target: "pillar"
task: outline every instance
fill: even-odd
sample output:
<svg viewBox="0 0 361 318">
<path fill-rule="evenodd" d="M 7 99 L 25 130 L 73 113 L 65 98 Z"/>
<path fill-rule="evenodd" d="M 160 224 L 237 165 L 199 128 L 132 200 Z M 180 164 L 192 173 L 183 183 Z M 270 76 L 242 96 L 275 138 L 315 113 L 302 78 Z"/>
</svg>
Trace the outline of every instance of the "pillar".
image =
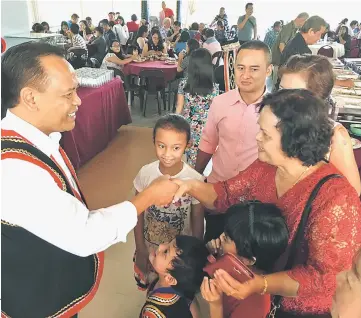
<svg viewBox="0 0 361 318">
<path fill-rule="evenodd" d="M 148 0 L 141 0 L 141 19 L 146 19 L 144 20 L 149 21 L 149 7 Z"/>
</svg>

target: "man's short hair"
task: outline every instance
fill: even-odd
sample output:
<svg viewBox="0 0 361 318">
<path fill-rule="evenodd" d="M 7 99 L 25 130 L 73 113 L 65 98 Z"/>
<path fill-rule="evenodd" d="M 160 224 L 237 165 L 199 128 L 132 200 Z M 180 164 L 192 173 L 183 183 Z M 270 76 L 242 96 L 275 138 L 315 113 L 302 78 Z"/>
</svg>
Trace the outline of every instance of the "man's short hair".
<svg viewBox="0 0 361 318">
<path fill-rule="evenodd" d="M 358 21 L 354 20 L 350 22 L 350 25 L 351 27 L 358 24 Z"/>
<path fill-rule="evenodd" d="M 109 23 L 108 19 L 104 19 L 99 22 L 104 26 L 104 25 L 108 25 L 109 27 Z"/>
<path fill-rule="evenodd" d="M 70 29 L 70 31 L 74 34 L 79 34 L 79 25 L 77 24 L 73 24 L 75 23 L 71 24 Z"/>
<path fill-rule="evenodd" d="M 326 27 L 327 24 L 325 20 L 322 18 L 318 16 L 311 16 L 311 17 L 307 19 L 301 29 L 301 32 L 304 33 L 308 33 L 311 29 L 315 32 L 316 32 L 320 31 L 322 27 Z"/>
<path fill-rule="evenodd" d="M 253 6 L 253 3 L 247 3 L 245 7 L 245 9 L 248 9 L 249 6 Z"/>
<path fill-rule="evenodd" d="M 303 12 L 301 13 L 296 17 L 299 19 L 308 19 L 309 18 L 309 14 L 307 12 Z"/>
<path fill-rule="evenodd" d="M 177 21 L 175 21 L 174 23 L 174 27 L 175 26 L 181 27 L 181 22 Z"/>
<path fill-rule="evenodd" d="M 217 26 L 224 27 L 224 25 L 223 21 L 219 20 L 218 22 L 217 20 Z"/>
<path fill-rule="evenodd" d="M 113 12 L 109 12 L 108 15 L 115 15 L 115 13 Z"/>
<path fill-rule="evenodd" d="M 92 20 L 92 18 L 90 17 L 86 17 L 86 21 Z"/>
<path fill-rule="evenodd" d="M 276 21 L 273 26 L 273 28 L 275 28 L 281 26 L 281 22 L 280 21 Z"/>
<path fill-rule="evenodd" d="M 97 31 L 101 34 L 105 33 L 104 32 L 103 28 L 98 26 L 99 27 L 95 27 L 94 30 L 95 31 Z"/>
<path fill-rule="evenodd" d="M 53 56 L 64 57 L 64 52 L 61 48 L 42 42 L 26 42 L 9 48 L 2 56 L 1 59 L 1 75 L 2 79 L 1 90 L 1 102 L 2 118 L 5 116 L 7 109 L 13 108 L 19 103 L 20 91 L 25 87 L 30 86 L 35 87 L 42 92 L 46 87 L 48 78 L 41 64 L 41 58 L 47 56 Z"/>
<path fill-rule="evenodd" d="M 214 37 L 215 35 L 215 33 L 213 29 L 207 28 L 205 31 L 205 35 L 207 38 Z"/>
<path fill-rule="evenodd" d="M 261 41 L 257 40 L 252 40 L 245 43 L 240 46 L 237 52 L 237 57 L 241 50 L 247 50 L 245 49 L 252 50 L 258 50 L 263 51 L 266 56 L 267 61 L 267 65 L 269 65 L 273 62 L 272 61 L 271 51 L 268 45 Z"/>
<path fill-rule="evenodd" d="M 75 13 L 71 15 L 71 18 L 75 18 L 79 19 L 79 16 Z"/>
</svg>

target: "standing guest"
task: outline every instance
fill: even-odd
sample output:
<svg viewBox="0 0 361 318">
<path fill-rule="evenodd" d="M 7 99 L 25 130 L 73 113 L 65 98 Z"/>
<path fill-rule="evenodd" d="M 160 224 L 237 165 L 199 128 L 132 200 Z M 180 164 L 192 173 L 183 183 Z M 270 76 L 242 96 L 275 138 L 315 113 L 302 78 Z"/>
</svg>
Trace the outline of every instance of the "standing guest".
<svg viewBox="0 0 361 318">
<path fill-rule="evenodd" d="M 256 40 L 257 38 L 257 26 L 256 19 L 253 15 L 253 3 L 247 3 L 245 9 L 246 10 L 246 14 L 242 16 L 240 16 L 237 23 L 238 27 L 238 38 L 239 42 L 241 45 L 246 42 L 252 40 Z"/>
<path fill-rule="evenodd" d="M 172 23 L 170 18 L 165 18 L 163 21 L 163 26 L 159 29 L 163 40 L 167 39 L 168 35 L 171 31 L 171 23 Z"/>
<path fill-rule="evenodd" d="M 95 27 L 92 23 L 92 21 L 91 17 L 86 17 L 86 19 L 88 26 L 92 32 L 93 30 L 94 32 Z"/>
<path fill-rule="evenodd" d="M 338 25 L 335 31 L 336 34 L 338 34 L 340 29 L 342 25 L 347 25 L 348 19 L 346 18 L 342 20 Z"/>
<path fill-rule="evenodd" d="M 140 55 L 143 51 L 144 47 L 145 46 L 147 42 L 148 33 L 148 27 L 144 25 L 140 27 L 135 38 L 134 37 L 134 41 L 133 45 L 138 48 L 138 52 Z"/>
<path fill-rule="evenodd" d="M 131 17 L 131 21 L 126 23 L 128 24 L 127 25 L 129 32 L 137 32 L 139 28 L 139 23 L 137 23 L 138 18 L 137 17 L 134 13 Z"/>
<path fill-rule="evenodd" d="M 272 29 L 267 32 L 265 36 L 264 41 L 269 47 L 271 49 L 277 38 L 281 30 L 281 23 L 280 21 L 276 21 L 273 26 Z"/>
<path fill-rule="evenodd" d="M 214 83 L 213 67 L 211 54 L 205 49 L 197 49 L 191 53 L 189 61 L 188 73 L 188 77 L 182 80 L 179 85 L 177 106 L 176 113 L 184 116 L 189 123 L 191 128 L 191 145 L 186 148 L 187 163 L 193 168 L 195 167 L 199 144 L 203 129 L 207 121 L 208 114 L 213 98 L 219 95 L 219 85 Z"/>
<path fill-rule="evenodd" d="M 282 53 L 280 62 L 280 66 L 284 65 L 288 60 L 292 56 L 298 54 L 312 54 L 312 52 L 308 46 L 317 43 L 320 39 L 322 34 L 325 33 L 327 23 L 326 23 L 324 19 L 318 16 L 311 16 L 304 24 L 301 29 L 294 37 L 291 41 L 289 41 Z"/>
<path fill-rule="evenodd" d="M 272 70 L 270 50 L 266 44 L 260 41 L 249 41 L 241 46 L 238 52 L 235 64 L 235 77 L 237 88 L 219 96 L 214 99 L 208 115 L 208 119 L 202 134 L 195 168 L 199 173 L 203 173 L 211 158 L 213 164 L 211 173 L 206 180 L 212 184 L 232 178 L 244 170 L 257 159 L 257 145 L 256 136 L 259 130 L 257 109 L 262 98 L 266 92 L 265 84 L 267 76 L 271 74 Z M 209 241 L 219 237 L 223 230 L 223 215 L 214 215 L 206 212 L 206 227 L 205 240 Z"/>
<path fill-rule="evenodd" d="M 74 129 L 77 110 L 81 104 L 77 91 L 78 84 L 74 71 L 63 57 L 63 50 L 43 42 L 27 42 L 10 48 L 1 56 L 2 78 L 2 112 L 7 115 L 2 121 L 2 220 L 1 224 L 2 238 L 2 315 L 9 317 L 72 317 L 88 304 L 97 291 L 103 271 L 104 259 L 103 251 L 113 244 L 126 240 L 126 236 L 136 224 L 137 216 L 153 204 L 162 205 L 170 203 L 178 187 L 165 177 L 155 182 L 130 201 L 93 211 L 88 209 L 74 170 L 67 156 L 59 145 L 60 133 Z"/>
<path fill-rule="evenodd" d="M 278 80 L 278 69 L 281 64 L 281 56 L 283 51 L 287 44 L 295 35 L 298 30 L 302 27 L 305 22 L 309 17 L 308 13 L 304 12 L 298 15 L 296 19 L 283 26 L 276 40 L 271 48 L 272 52 L 272 62 L 273 66 L 272 81 L 273 89 L 276 84 Z"/>
<path fill-rule="evenodd" d="M 340 31 L 339 29 L 339 34 L 337 35 L 336 42 L 340 43 L 340 44 L 344 45 L 345 50 L 345 54 L 344 56 L 348 57 L 349 53 L 351 49 L 351 37 L 348 30 L 349 30 L 347 26 L 341 26 Z"/>
<path fill-rule="evenodd" d="M 189 39 L 186 46 L 186 50 L 181 52 L 179 55 L 178 63 L 177 67 L 178 77 L 182 77 L 185 78 L 188 76 L 188 72 L 189 58 L 191 53 L 195 50 L 199 49 L 200 45 L 198 41 L 194 39 Z"/>
<path fill-rule="evenodd" d="M 193 22 L 191 26 L 189 31 L 191 39 L 194 39 L 198 41 L 198 43 L 201 39 L 201 33 L 199 31 L 199 24 L 197 22 Z"/>
<path fill-rule="evenodd" d="M 108 21 L 110 22 L 111 21 L 115 22 L 115 13 L 113 12 L 109 12 L 108 15 Z"/>
<path fill-rule="evenodd" d="M 46 33 L 53 33 L 50 31 L 50 27 L 48 23 L 44 21 L 44 22 L 41 23 L 41 24 L 43 28 L 43 32 Z"/>
<path fill-rule="evenodd" d="M 100 68 L 105 69 L 110 68 L 114 68 L 119 70 L 122 71 L 124 67 L 124 65 L 128 64 L 134 60 L 138 57 L 138 53 L 133 55 L 129 57 L 126 57 L 123 53 L 119 42 L 115 41 L 112 43 L 112 47 L 109 50 L 108 54 L 104 57 L 102 64 Z"/>
<path fill-rule="evenodd" d="M 71 15 L 71 20 L 70 20 L 66 23 L 68 23 L 69 30 L 72 24 L 77 24 L 79 20 L 79 16 L 75 13 Z"/>
<path fill-rule="evenodd" d="M 217 24 L 217 28 L 215 32 L 215 37 L 220 44 L 223 45 L 227 42 L 227 34 L 226 32 L 222 21 L 218 21 Z"/>
<path fill-rule="evenodd" d="M 145 57 L 151 55 L 156 55 L 167 54 L 167 48 L 162 38 L 161 34 L 159 30 L 154 30 L 152 33 L 150 40 L 145 44 L 143 49 L 142 56 Z"/>
<path fill-rule="evenodd" d="M 66 37 L 67 37 L 69 31 L 69 27 L 67 22 L 66 21 L 62 21 L 61 24 L 60 32 L 59 33 Z"/>
<path fill-rule="evenodd" d="M 95 47 L 95 54 L 92 56 L 91 57 L 95 58 L 99 63 L 100 66 L 106 53 L 106 44 L 105 40 L 103 36 L 103 28 L 99 27 L 97 27 L 94 29 L 95 35 L 95 39 L 88 45 L 91 47 Z"/>
<path fill-rule="evenodd" d="M 168 8 L 167 7 L 165 1 L 162 1 L 162 10 L 159 15 L 159 19 L 160 25 L 163 25 L 163 22 L 165 18 L 169 18 L 171 20 L 171 24 L 173 25 L 174 19 L 174 14 L 172 9 Z"/>
<path fill-rule="evenodd" d="M 111 47 L 113 42 L 117 40 L 116 36 L 112 30 L 111 29 L 108 21 L 106 19 L 102 21 L 102 25 L 104 30 L 104 37 L 106 42 L 107 50 Z"/>
<path fill-rule="evenodd" d="M 227 14 L 225 12 L 225 8 L 223 7 L 221 7 L 218 15 L 216 15 L 216 16 L 210 25 L 210 29 L 211 28 L 219 21 L 223 22 L 224 27 L 227 34 L 228 36 L 229 31 L 229 27 Z"/>
<path fill-rule="evenodd" d="M 177 39 L 175 47 L 175 53 L 178 54 L 184 50 L 186 50 L 187 43 L 190 38 L 189 32 L 187 31 L 182 31 L 182 32 L 179 38 Z"/>
<path fill-rule="evenodd" d="M 214 53 L 221 51 L 222 51 L 222 49 L 221 45 L 215 37 L 215 34 L 213 29 L 206 29 L 205 34 L 206 41 L 203 44 L 203 48 L 208 50 L 210 52 L 211 56 L 212 57 Z M 213 60 L 213 64 L 216 64 L 217 60 L 217 58 L 214 58 Z"/>
<path fill-rule="evenodd" d="M 139 288 L 145 289 L 150 281 L 149 259 L 161 244 L 170 242 L 178 235 L 191 235 L 201 240 L 203 239 L 204 224 L 203 219 L 203 207 L 195 200 L 189 196 L 185 196 L 167 206 L 150 206 L 143 214 L 138 217 L 138 222 L 134 230 L 135 242 L 136 248 L 134 269 L 136 282 Z M 174 114 L 170 114 L 160 118 L 155 125 L 153 133 L 153 140 L 156 153 L 158 160 L 142 167 L 134 181 L 134 187 L 137 194 L 143 192 L 153 181 L 162 176 L 169 175 L 174 178 L 185 179 L 194 179 L 203 180 L 203 177 L 182 160 L 186 148 L 189 144 L 190 140 L 190 127 L 187 121 L 181 116 Z"/>
<path fill-rule="evenodd" d="M 87 42 L 92 38 L 93 34 L 91 30 L 88 25 L 86 20 L 81 20 L 79 23 L 80 30 L 79 35 L 83 37 L 83 39 Z"/>
<path fill-rule="evenodd" d="M 175 21 L 173 25 L 173 28 L 170 29 L 167 34 L 166 40 L 171 42 L 173 43 L 177 41 L 180 38 L 181 34 L 181 23 L 179 21 Z"/>
<path fill-rule="evenodd" d="M 126 47 L 126 45 L 129 38 L 129 33 L 127 25 L 125 25 L 124 19 L 122 16 L 118 16 L 116 22 L 117 20 L 117 24 L 114 26 L 113 30 L 117 37 L 119 41 L 123 48 L 124 50 Z"/>
</svg>

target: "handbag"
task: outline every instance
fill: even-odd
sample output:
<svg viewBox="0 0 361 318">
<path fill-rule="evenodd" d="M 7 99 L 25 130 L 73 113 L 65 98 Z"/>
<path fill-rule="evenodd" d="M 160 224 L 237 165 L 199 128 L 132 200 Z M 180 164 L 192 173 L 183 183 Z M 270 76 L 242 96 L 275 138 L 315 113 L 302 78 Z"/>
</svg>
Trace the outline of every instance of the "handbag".
<svg viewBox="0 0 361 318">
<path fill-rule="evenodd" d="M 310 213 L 312 210 L 312 204 L 317 195 L 324 183 L 333 178 L 340 178 L 342 175 L 335 174 L 331 174 L 321 179 L 312 191 L 303 211 L 300 222 L 297 229 L 294 239 L 289 250 L 289 253 L 286 265 L 285 264 L 284 270 L 289 270 L 293 268 L 296 264 L 296 259 L 297 253 L 301 247 L 302 242 L 304 237 L 306 227 Z M 270 311 L 266 318 L 280 318 L 281 316 L 285 318 L 287 317 L 302 317 L 302 315 L 295 315 L 291 313 L 282 312 L 280 315 L 276 315 L 281 304 L 282 296 L 278 295 L 273 297 Z M 321 317 L 326 315 L 308 315 L 308 317 Z"/>
</svg>

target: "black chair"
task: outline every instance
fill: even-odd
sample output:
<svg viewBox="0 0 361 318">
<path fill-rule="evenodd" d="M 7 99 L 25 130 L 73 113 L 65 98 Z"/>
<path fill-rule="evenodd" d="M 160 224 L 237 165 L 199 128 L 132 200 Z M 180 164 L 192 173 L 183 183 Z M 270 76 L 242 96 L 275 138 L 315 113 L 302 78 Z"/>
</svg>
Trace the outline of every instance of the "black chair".
<svg viewBox="0 0 361 318">
<path fill-rule="evenodd" d="M 238 29 L 238 26 L 236 25 L 232 25 L 232 26 L 229 33 L 229 38 L 233 39 L 234 38 L 236 37 Z"/>
<path fill-rule="evenodd" d="M 224 93 L 225 91 L 225 86 L 224 69 L 224 65 L 221 65 L 216 68 L 214 72 L 215 80 L 216 83 L 220 85 L 219 86 L 220 93 Z"/>
<path fill-rule="evenodd" d="M 70 63 L 74 68 L 74 69 L 78 69 L 86 66 L 87 60 L 87 53 L 88 53 L 86 49 L 75 47 L 73 47 L 68 50 L 69 61 Z"/>
<path fill-rule="evenodd" d="M 166 103 L 165 90 L 166 84 L 164 74 L 162 70 L 154 69 L 150 69 L 148 70 L 142 70 L 139 75 L 141 84 L 144 91 L 144 95 L 143 116 L 145 117 L 147 102 L 148 95 L 156 95 L 158 104 L 158 114 L 161 115 L 161 109 L 160 100 L 163 99 L 164 110 L 166 110 Z"/>
<path fill-rule="evenodd" d="M 219 66 L 221 58 L 223 58 L 223 51 L 217 51 L 219 52 L 215 52 L 212 56 L 212 61 L 216 58 L 217 58 L 216 63 L 215 65 L 214 63 L 214 68 L 217 68 Z"/>
</svg>

